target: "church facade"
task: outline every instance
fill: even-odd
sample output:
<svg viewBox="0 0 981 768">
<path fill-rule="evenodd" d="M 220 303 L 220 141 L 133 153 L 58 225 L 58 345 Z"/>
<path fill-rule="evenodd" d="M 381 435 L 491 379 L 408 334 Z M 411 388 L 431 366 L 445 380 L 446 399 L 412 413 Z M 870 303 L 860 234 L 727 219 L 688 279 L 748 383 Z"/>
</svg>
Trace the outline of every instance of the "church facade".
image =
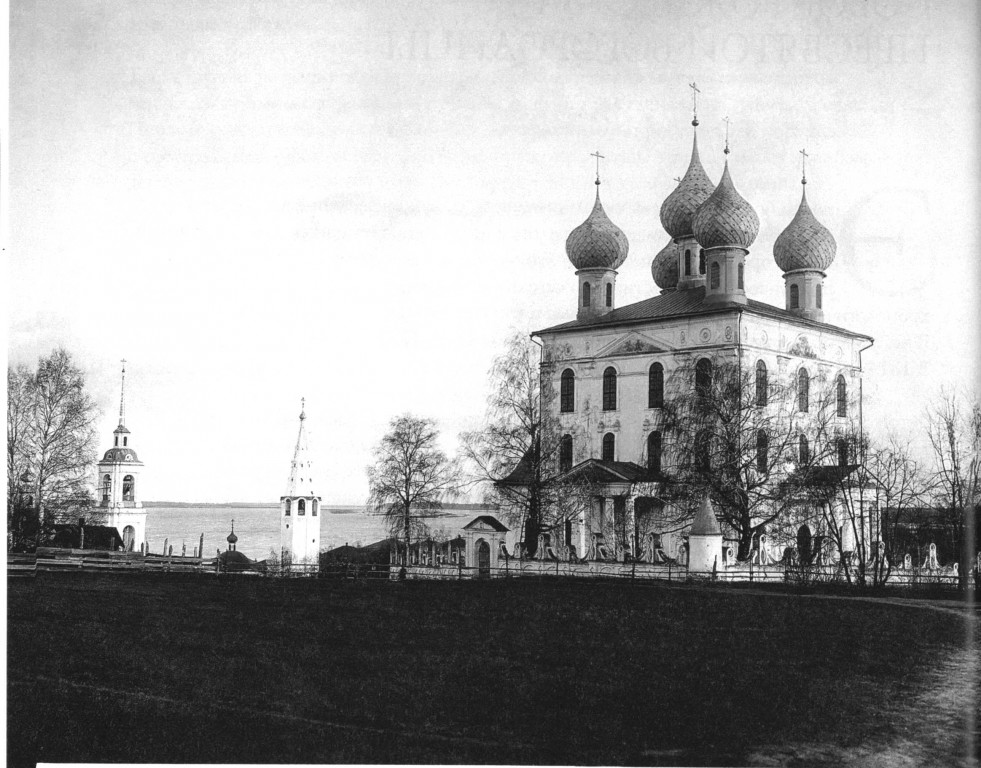
<svg viewBox="0 0 981 768">
<path fill-rule="evenodd" d="M 628 256 L 628 238 L 608 217 L 600 200 L 598 172 L 595 204 L 587 219 L 570 233 L 565 246 L 577 278 L 576 319 L 534 332 L 543 347 L 543 372 L 554 395 L 545 406 L 560 434 L 557 470 L 562 478 L 590 476 L 590 499 L 575 519 L 565 521 L 562 544 L 574 547 L 580 557 L 621 559 L 658 549 L 670 557 L 686 557 L 690 526 L 680 525 L 658 492 L 676 468 L 677 446 L 665 423 L 665 412 L 679 387 L 699 387 L 699 380 L 726 364 L 747 372 L 760 394 L 755 406 L 792 419 L 794 450 L 807 453 L 818 434 L 861 434 L 862 352 L 872 345 L 871 337 L 826 322 L 824 279 L 837 251 L 834 237 L 815 217 L 803 193 L 797 214 L 773 244 L 773 256 L 785 282 L 785 306 L 777 307 L 750 299 L 743 269 L 760 227 L 755 209 L 738 193 L 729 166 L 728 140 L 720 183 L 712 184 L 700 161 L 696 133 L 687 172 L 660 208 L 660 220 L 669 240 L 652 262 L 652 275 L 659 294 L 622 308 L 616 305 L 616 272 Z M 849 447 L 841 440 L 832 460 L 847 465 Z M 782 404 L 767 395 L 777 382 L 784 382 Z M 613 522 L 628 534 L 611 542 L 608 532 Z"/>
</svg>

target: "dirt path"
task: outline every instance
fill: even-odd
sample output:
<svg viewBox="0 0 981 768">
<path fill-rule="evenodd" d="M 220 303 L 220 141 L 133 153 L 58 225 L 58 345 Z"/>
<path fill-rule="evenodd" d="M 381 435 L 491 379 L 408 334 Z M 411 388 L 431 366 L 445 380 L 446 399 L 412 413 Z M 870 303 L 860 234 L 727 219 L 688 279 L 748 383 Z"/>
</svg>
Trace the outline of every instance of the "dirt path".
<svg viewBox="0 0 981 768">
<path fill-rule="evenodd" d="M 903 735 L 891 740 L 848 747 L 831 742 L 780 745 L 761 749 L 749 756 L 747 764 L 755 766 L 800 766 L 823 765 L 850 766 L 857 768 L 917 768 L 928 766 L 957 766 L 963 768 L 979 767 L 978 750 L 981 746 L 979 703 L 981 695 L 981 653 L 977 647 L 979 606 L 975 604 L 952 604 L 947 601 L 808 594 L 798 596 L 816 599 L 864 601 L 957 615 L 974 625 L 969 633 L 973 647 L 955 651 L 951 656 L 941 659 L 913 700 L 902 700 L 883 695 L 883 710 L 889 713 L 894 728 Z M 788 594 L 759 591 L 753 590 L 758 594 Z"/>
</svg>

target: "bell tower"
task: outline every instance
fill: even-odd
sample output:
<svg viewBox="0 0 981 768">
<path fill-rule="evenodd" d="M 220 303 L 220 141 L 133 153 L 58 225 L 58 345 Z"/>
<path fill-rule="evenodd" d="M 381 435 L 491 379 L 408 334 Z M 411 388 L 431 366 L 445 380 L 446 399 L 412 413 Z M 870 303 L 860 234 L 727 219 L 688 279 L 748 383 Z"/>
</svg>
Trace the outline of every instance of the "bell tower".
<svg viewBox="0 0 981 768">
<path fill-rule="evenodd" d="M 281 533 L 281 547 L 284 558 L 295 564 L 317 565 L 319 561 L 320 543 L 320 507 L 321 497 L 315 494 L 311 459 L 305 427 L 305 399 L 301 399 L 298 434 L 286 490 L 280 501 Z"/>
<path fill-rule="evenodd" d="M 147 514 L 141 503 L 139 476 L 143 465 L 132 446 L 132 434 L 125 424 L 125 359 L 122 364 L 119 423 L 113 434 L 113 444 L 97 465 L 98 472 L 97 489 L 98 508 L 105 516 L 106 524 L 117 528 L 127 551 L 139 550 L 145 542 Z"/>
</svg>

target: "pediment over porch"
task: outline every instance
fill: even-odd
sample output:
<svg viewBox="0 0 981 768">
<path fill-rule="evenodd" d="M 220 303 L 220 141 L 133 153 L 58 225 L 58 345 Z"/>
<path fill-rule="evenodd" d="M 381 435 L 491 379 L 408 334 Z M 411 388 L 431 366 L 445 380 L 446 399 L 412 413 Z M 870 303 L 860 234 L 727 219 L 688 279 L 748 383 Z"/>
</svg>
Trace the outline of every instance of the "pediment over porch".
<svg viewBox="0 0 981 768">
<path fill-rule="evenodd" d="M 649 334 L 632 331 L 614 340 L 598 350 L 595 354 L 596 358 L 632 355 L 649 355 L 673 351 L 674 346 L 664 340 Z"/>
</svg>

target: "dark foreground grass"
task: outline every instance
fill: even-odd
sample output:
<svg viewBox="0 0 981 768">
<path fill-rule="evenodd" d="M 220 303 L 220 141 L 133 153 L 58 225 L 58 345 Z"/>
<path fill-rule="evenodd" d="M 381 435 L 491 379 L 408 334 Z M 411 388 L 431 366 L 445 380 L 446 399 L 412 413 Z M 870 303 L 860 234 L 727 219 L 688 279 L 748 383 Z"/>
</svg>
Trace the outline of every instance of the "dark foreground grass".
<svg viewBox="0 0 981 768">
<path fill-rule="evenodd" d="M 42 761 L 665 764 L 742 764 L 765 745 L 829 742 L 842 746 L 883 744 L 910 737 L 903 707 L 911 707 L 940 664 L 964 645 L 965 620 L 950 612 L 919 610 L 857 601 L 759 594 L 703 588 L 546 581 L 368 583 L 234 578 L 57 574 L 8 582 L 8 758 L 16 766 Z"/>
</svg>

